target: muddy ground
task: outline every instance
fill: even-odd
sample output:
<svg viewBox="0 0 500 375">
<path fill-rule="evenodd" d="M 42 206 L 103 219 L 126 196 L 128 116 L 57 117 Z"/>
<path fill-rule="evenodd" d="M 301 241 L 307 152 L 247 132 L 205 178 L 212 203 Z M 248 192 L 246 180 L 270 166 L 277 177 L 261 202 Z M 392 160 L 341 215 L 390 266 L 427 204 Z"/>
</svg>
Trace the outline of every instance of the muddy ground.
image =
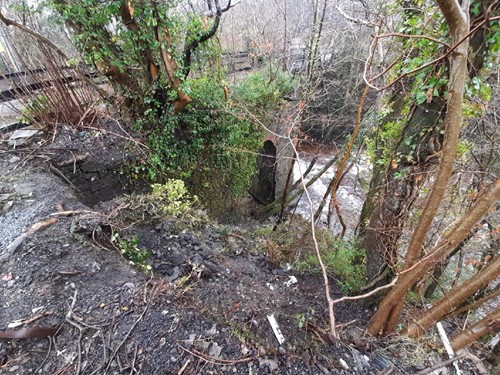
<svg viewBox="0 0 500 375">
<path fill-rule="evenodd" d="M 47 338 L 0 339 L 0 374 L 330 374 L 413 374 L 446 359 L 441 353 L 423 349 L 421 345 L 395 338 L 377 342 L 363 335 L 362 328 L 372 313 L 353 303 L 337 305 L 335 312 L 343 340 L 331 344 L 323 331 L 328 325 L 321 277 L 273 266 L 266 257 L 262 238 L 254 234 L 263 225 L 246 218 L 236 225 L 210 224 L 198 230 L 174 231 L 172 223 L 163 222 L 147 225 L 138 223 L 116 224 L 124 235 L 139 237 L 139 246 L 151 251 L 150 264 L 154 273 L 143 273 L 124 259 L 120 253 L 105 243 L 117 211 L 129 198 L 114 198 L 145 185 L 133 186 L 118 171 L 130 161 L 124 139 L 110 133 L 127 135 L 110 123 L 106 133 L 91 130 L 76 133 L 61 129 L 54 142 L 35 140 L 15 150 L 4 145 L 0 151 L 0 305 L 0 331 L 13 331 L 31 327 L 56 327 L 57 335 Z M 275 316 L 285 340 L 280 344 L 269 322 L 269 316 Z M 465 374 L 480 373 L 471 361 L 465 361 L 460 365 Z M 341 297 L 340 291 L 332 278 L 333 297 Z M 444 368 L 433 374 L 449 374 L 451 370 Z"/>
</svg>

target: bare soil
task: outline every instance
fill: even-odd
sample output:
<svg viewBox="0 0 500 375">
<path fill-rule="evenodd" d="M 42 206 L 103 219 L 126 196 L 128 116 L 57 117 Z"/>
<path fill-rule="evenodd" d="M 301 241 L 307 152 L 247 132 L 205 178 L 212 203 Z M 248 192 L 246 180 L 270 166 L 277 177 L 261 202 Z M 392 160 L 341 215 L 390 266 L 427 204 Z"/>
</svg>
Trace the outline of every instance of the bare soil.
<svg viewBox="0 0 500 375">
<path fill-rule="evenodd" d="M 151 251 L 152 275 L 143 273 L 124 259 L 118 251 L 105 248 L 99 240 L 109 234 L 107 226 L 124 198 L 113 198 L 136 188 L 117 173 L 134 156 L 127 156 L 124 138 L 111 135 L 119 132 L 115 125 L 107 123 L 108 133 L 92 131 L 78 133 L 62 130 L 54 142 L 40 148 L 33 142 L 25 150 L 0 150 L 0 210 L 0 330 L 9 331 L 29 327 L 58 327 L 57 336 L 48 338 L 0 339 L 0 374 L 315 374 L 371 374 L 394 373 L 413 374 L 444 359 L 437 355 L 421 354 L 416 344 L 388 340 L 380 344 L 364 336 L 361 329 L 371 313 L 354 303 L 336 305 L 336 314 L 343 341 L 330 343 L 324 333 L 327 315 L 321 277 L 272 267 L 253 232 L 261 225 L 249 219 L 237 225 L 210 225 L 197 232 L 176 232 L 168 222 L 149 225 L 131 223 L 120 229 L 129 236 L 138 236 L 141 246 Z M 271 314 L 275 317 L 285 338 L 280 345 L 267 319 Z M 20 241 L 20 236 L 39 222 L 47 223 L 46 227 L 28 234 Z M 465 373 L 473 374 L 476 367 L 469 363 L 461 363 Z M 340 291 L 332 278 L 334 296 L 340 296 Z M 12 251 L 15 240 L 23 242 Z M 58 221 L 49 225 L 46 220 L 54 218 Z M 60 210 L 77 212 L 61 214 Z"/>
</svg>

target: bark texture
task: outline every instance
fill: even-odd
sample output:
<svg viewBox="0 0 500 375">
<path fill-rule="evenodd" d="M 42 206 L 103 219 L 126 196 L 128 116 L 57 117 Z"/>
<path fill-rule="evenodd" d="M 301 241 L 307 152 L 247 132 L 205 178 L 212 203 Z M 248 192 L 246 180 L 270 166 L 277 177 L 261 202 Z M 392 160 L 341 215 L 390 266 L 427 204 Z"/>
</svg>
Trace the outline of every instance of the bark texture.
<svg viewBox="0 0 500 375">
<path fill-rule="evenodd" d="M 459 2 L 452 0 L 436 0 L 449 27 L 452 45 L 459 43 L 449 58 L 449 77 L 447 111 L 444 121 L 444 139 L 439 166 L 435 181 L 424 208 L 412 236 L 405 257 L 404 268 L 407 272 L 400 277 L 393 290 L 385 297 L 376 313 L 369 322 L 368 331 L 372 334 L 388 334 L 394 331 L 401 313 L 408 292 L 421 277 L 439 262 L 463 240 L 472 226 L 481 217 L 476 217 L 473 223 L 466 224 L 467 220 L 461 220 L 462 228 L 455 228 L 461 235 L 446 236 L 448 243 L 443 244 L 431 253 L 432 263 L 425 261 L 418 264 L 425 238 L 448 187 L 449 179 L 452 173 L 463 119 L 463 103 L 467 65 L 469 21 L 468 16 L 468 1 L 464 1 L 461 8 Z M 461 237 L 460 242 L 451 241 Z"/>
<path fill-rule="evenodd" d="M 472 295 L 478 290 L 485 288 L 500 274 L 500 257 L 498 256 L 479 272 L 465 282 L 450 291 L 441 299 L 437 302 L 429 309 L 402 331 L 411 337 L 417 337 L 422 334 L 436 322 L 440 321 L 447 315 L 458 307 L 461 302 Z"/>
<path fill-rule="evenodd" d="M 497 179 L 490 187 L 486 193 L 478 199 L 475 203 L 455 225 L 438 243 L 427 255 L 411 268 L 405 270 L 399 277 L 394 287 L 388 294 L 381 303 L 377 311 L 368 323 L 367 332 L 373 335 L 388 334 L 393 332 L 398 322 L 399 314 L 408 292 L 426 273 L 431 271 L 451 253 L 467 236 L 474 224 L 478 222 L 482 217 L 500 198 L 500 179 Z"/>
<path fill-rule="evenodd" d="M 470 344 L 479 338 L 488 334 L 497 334 L 500 330 L 500 309 L 496 309 L 485 317 L 468 328 L 462 331 L 458 334 L 452 337 L 450 342 L 452 346 L 455 351 L 462 349 Z"/>
</svg>

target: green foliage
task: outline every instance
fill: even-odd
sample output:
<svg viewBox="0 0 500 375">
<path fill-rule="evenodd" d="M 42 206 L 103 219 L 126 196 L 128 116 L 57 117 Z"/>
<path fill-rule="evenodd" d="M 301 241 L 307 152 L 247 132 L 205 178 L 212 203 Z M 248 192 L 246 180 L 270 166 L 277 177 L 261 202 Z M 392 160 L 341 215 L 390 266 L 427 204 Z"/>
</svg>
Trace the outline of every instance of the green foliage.
<svg viewBox="0 0 500 375">
<path fill-rule="evenodd" d="M 261 145 L 262 131 L 239 113 L 237 108 L 230 108 L 226 100 L 223 85 L 214 78 L 203 77 L 187 80 L 183 85 L 183 90 L 194 100 L 191 107 L 175 116 L 168 115 L 162 116 L 155 127 L 148 126 L 155 116 L 154 109 L 148 109 L 137 123 L 137 129 L 147 133 L 151 156 L 144 164 L 150 179 L 154 181 L 167 177 L 185 180 L 191 191 L 200 197 L 209 210 L 246 192 L 248 188 L 255 169 L 256 155 Z"/>
<path fill-rule="evenodd" d="M 149 250 L 139 248 L 139 238 L 136 236 L 129 240 L 121 237 L 118 232 L 114 232 L 111 237 L 111 243 L 118 248 L 120 252 L 127 260 L 138 268 L 143 272 L 147 272 L 151 271 L 151 265 L 147 264 L 151 254 Z"/>
<path fill-rule="evenodd" d="M 316 314 L 315 309 L 311 307 L 307 312 L 306 314 L 299 313 L 295 314 L 294 315 L 298 328 L 301 329 L 307 327 L 308 320 L 309 321 L 314 320 L 315 312 Z"/>
<path fill-rule="evenodd" d="M 257 237 L 265 237 L 271 235 L 273 231 L 274 225 L 275 224 L 267 226 L 266 226 L 259 228 L 256 231 L 255 229 L 254 236 Z"/>
<path fill-rule="evenodd" d="M 234 87 L 234 93 L 233 98 L 242 105 L 248 107 L 253 107 L 266 108 L 274 105 L 282 99 L 284 95 L 293 90 L 293 77 L 287 72 L 278 67 L 271 66 L 271 69 L 265 69 L 252 73 L 247 77 L 238 85 Z"/>
<path fill-rule="evenodd" d="M 23 107 L 21 118 L 21 122 L 26 124 L 30 124 L 38 118 L 44 118 L 49 114 L 50 110 L 50 104 L 48 98 L 44 94 L 39 94 L 29 101 L 28 105 L 24 109 Z"/>
<path fill-rule="evenodd" d="M 461 140 L 458 145 L 457 150 L 457 158 L 465 159 L 470 155 L 471 151 L 471 149 L 473 146 L 471 142 L 467 140 Z"/>
<path fill-rule="evenodd" d="M 232 108 L 224 85 L 222 70 L 215 68 L 207 69 L 207 65 L 220 66 L 220 47 L 215 37 L 201 44 L 193 53 L 191 67 L 196 73 L 191 80 L 183 76 L 184 50 L 181 46 L 197 40 L 206 30 L 202 16 L 180 10 L 177 1 L 162 2 L 133 0 L 129 3 L 133 10 L 133 25 L 126 23 L 121 14 L 121 7 L 127 2 L 112 0 L 46 0 L 43 5 L 55 11 L 63 21 L 76 30 L 75 42 L 87 62 L 95 65 L 110 76 L 119 94 L 125 96 L 127 109 L 135 120 L 135 129 L 146 135 L 151 154 L 131 167 L 132 175 L 139 179 L 144 171 L 151 182 L 161 182 L 168 178 L 185 180 L 189 189 L 205 203 L 222 207 L 225 203 L 247 191 L 255 168 L 256 155 L 261 146 L 262 132 L 243 116 L 237 105 Z M 235 88 L 234 100 L 243 104 L 249 97 L 252 105 L 274 105 L 291 86 L 291 78 L 280 69 L 270 66 L 269 73 L 257 75 L 251 83 Z M 188 108 L 175 115 L 172 104 L 180 91 L 192 100 Z M 166 48 L 174 68 L 175 84 L 170 78 L 161 55 L 161 47 Z M 150 60 L 156 64 L 160 73 L 155 81 L 151 79 L 149 67 L 145 60 Z"/>
<path fill-rule="evenodd" d="M 179 232 L 183 230 L 188 230 L 192 231 L 201 229 L 211 222 L 206 213 L 200 206 L 198 198 L 189 193 L 183 181 L 170 179 L 163 184 L 153 184 L 151 193 L 133 195 L 122 198 L 127 203 L 125 208 L 120 211 L 120 219 L 123 224 L 134 222 L 135 224 L 152 225 L 160 225 L 165 226 L 171 232 Z"/>
<path fill-rule="evenodd" d="M 158 214 L 167 216 L 171 215 L 177 217 L 186 213 L 194 204 L 198 202 L 198 198 L 195 196 L 191 196 L 185 186 L 184 182 L 180 180 L 175 180 L 169 179 L 163 184 L 152 184 L 152 191 L 149 195 L 150 200 L 158 204 Z"/>
<path fill-rule="evenodd" d="M 364 283 L 364 254 L 354 241 L 349 241 L 334 239 L 333 236 L 326 236 L 324 240 L 319 243 L 323 261 L 328 271 L 332 273 L 337 279 L 342 292 L 346 294 L 351 294 L 360 289 Z M 316 254 L 307 254 L 305 258 L 296 265 L 299 270 L 308 271 L 319 272 L 319 263 Z"/>
</svg>

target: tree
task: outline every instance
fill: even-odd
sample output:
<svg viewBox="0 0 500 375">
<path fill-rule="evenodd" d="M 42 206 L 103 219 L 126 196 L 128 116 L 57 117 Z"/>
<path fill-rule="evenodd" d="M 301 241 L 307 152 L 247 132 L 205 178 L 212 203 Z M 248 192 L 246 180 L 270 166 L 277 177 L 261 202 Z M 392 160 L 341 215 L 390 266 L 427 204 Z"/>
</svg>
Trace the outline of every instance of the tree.
<svg viewBox="0 0 500 375">
<path fill-rule="evenodd" d="M 192 100 L 182 86 L 189 74 L 193 63 L 193 54 L 218 31 L 222 14 L 230 8 L 231 0 L 224 8 L 219 0 L 207 1 L 208 12 L 204 15 L 192 14 L 182 17 L 169 2 L 145 1 L 104 1 L 90 0 L 85 2 L 70 0 L 49 0 L 48 5 L 63 17 L 65 22 L 74 32 L 77 45 L 83 53 L 88 62 L 93 63 L 100 72 L 108 77 L 117 90 L 129 99 L 134 110 L 139 113 L 149 109 L 156 112 L 159 117 L 172 106 L 174 115 L 183 111 Z M 144 101 L 144 95 L 152 98 Z M 188 30 L 184 37 L 184 28 Z"/>
<path fill-rule="evenodd" d="M 438 58 L 420 69 L 419 65 L 426 59 L 435 59 L 443 48 L 449 48 L 448 44 L 439 40 L 447 30 L 438 20 L 442 16 L 428 8 L 420 9 L 416 6 L 405 8 L 403 24 L 398 30 L 403 32 L 390 32 L 376 37 L 381 39 L 390 37 L 399 39 L 404 52 L 393 61 L 390 71 L 396 70 L 402 79 L 392 79 L 386 87 L 391 88 L 386 94 L 387 104 L 383 105 L 381 123 L 375 133 L 375 139 L 369 142 L 374 161 L 374 169 L 369 192 L 361 214 L 359 230 L 362 246 L 366 250 L 367 264 L 366 276 L 368 280 L 376 279 L 374 286 L 389 281 L 398 258 L 397 250 L 399 241 L 412 209 L 420 194 L 421 188 L 426 182 L 441 154 L 443 143 L 443 134 L 444 119 L 447 112 L 447 104 L 444 97 L 447 93 L 448 65 L 446 60 Z M 492 33 L 486 31 L 484 27 L 477 28 L 498 8 L 498 4 L 491 6 L 479 2 L 471 11 L 470 29 L 476 30 L 470 50 L 472 62 L 467 77 L 473 80 L 482 70 L 486 57 L 492 53 L 486 46 L 488 38 L 492 38 Z M 421 28 L 425 25 L 430 25 L 432 32 L 427 35 L 421 35 Z M 412 69 L 416 73 L 412 76 L 407 75 Z M 407 62 L 401 63 L 403 55 Z"/>
<path fill-rule="evenodd" d="M 426 236 L 444 196 L 453 170 L 463 117 L 463 106 L 469 39 L 469 2 L 464 2 L 461 6 L 454 1 L 442 0 L 437 0 L 438 5 L 448 25 L 451 39 L 452 53 L 448 53 L 449 73 L 447 110 L 444 120 L 444 139 L 438 171 L 433 186 L 410 241 L 406 254 L 402 274 L 398 279 L 394 287 L 380 304 L 378 310 L 369 322 L 368 331 L 372 334 L 387 334 L 395 330 L 407 293 L 428 271 L 433 269 L 437 263 L 441 262 L 467 235 L 471 228 L 500 197 L 500 179 L 493 183 L 489 191 L 483 195 L 449 233 L 445 235 L 435 248 L 425 256 L 421 257 L 421 250 Z"/>
</svg>

